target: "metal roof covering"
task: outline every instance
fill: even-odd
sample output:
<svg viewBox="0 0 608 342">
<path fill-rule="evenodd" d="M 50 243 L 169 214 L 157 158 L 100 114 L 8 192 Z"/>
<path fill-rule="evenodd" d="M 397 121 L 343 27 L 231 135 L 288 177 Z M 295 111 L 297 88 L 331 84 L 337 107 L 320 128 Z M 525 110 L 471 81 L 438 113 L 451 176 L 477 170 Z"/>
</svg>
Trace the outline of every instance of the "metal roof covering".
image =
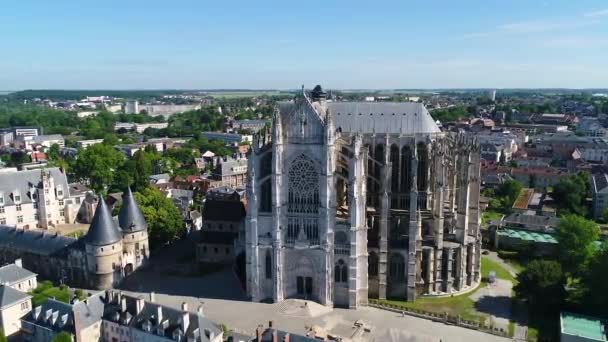
<svg viewBox="0 0 608 342">
<path fill-rule="evenodd" d="M 606 322 L 596 318 L 570 313 L 566 312 L 562 312 L 560 316 L 561 332 L 564 334 L 583 337 L 590 340 L 597 341 L 608 341 L 607 333 L 606 329 L 608 328 Z"/>
<path fill-rule="evenodd" d="M 109 245 L 117 242 L 123 238 L 116 223 L 113 219 L 111 214 L 104 199 L 100 199 L 91 224 L 87 233 L 84 238 L 84 239 L 87 244 L 99 246 L 104 245 Z"/>
<path fill-rule="evenodd" d="M 557 243 L 557 241 L 552 234 L 522 230 L 510 229 L 502 229 L 497 232 L 498 236 L 504 236 L 512 238 L 519 239 L 526 241 L 546 243 Z"/>
<path fill-rule="evenodd" d="M 123 196 L 123 203 L 118 215 L 118 220 L 120 228 L 125 232 L 134 232 L 143 231 L 147 230 L 147 223 L 136 202 L 129 187 Z"/>
</svg>

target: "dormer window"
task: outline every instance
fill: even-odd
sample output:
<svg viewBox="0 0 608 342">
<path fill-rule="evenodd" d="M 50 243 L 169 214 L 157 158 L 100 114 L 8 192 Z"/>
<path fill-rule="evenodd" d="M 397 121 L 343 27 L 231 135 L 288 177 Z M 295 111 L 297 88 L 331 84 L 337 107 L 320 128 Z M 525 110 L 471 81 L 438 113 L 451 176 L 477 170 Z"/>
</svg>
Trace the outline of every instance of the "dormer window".
<svg viewBox="0 0 608 342">
<path fill-rule="evenodd" d="M 0 206 L 3 206 L 5 202 L 4 201 L 4 194 L 2 193 L 0 193 Z"/>
<path fill-rule="evenodd" d="M 62 195 L 63 197 L 63 191 L 61 187 L 58 187 L 57 190 L 57 196 L 61 197 Z"/>
<path fill-rule="evenodd" d="M 14 194 L 14 202 L 16 202 L 16 203 L 21 201 L 21 197 L 20 193 L 16 192 Z"/>
</svg>

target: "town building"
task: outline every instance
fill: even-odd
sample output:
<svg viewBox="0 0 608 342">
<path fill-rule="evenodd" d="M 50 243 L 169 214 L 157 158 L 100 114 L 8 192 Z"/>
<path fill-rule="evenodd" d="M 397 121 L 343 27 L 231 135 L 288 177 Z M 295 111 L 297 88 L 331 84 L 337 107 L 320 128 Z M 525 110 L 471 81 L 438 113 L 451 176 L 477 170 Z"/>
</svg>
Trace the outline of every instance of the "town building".
<svg viewBox="0 0 608 342">
<path fill-rule="evenodd" d="M 582 117 L 578 123 L 576 127 L 576 132 L 587 136 L 598 137 L 604 137 L 608 135 L 608 129 L 602 124 L 598 118 L 594 117 Z"/>
<path fill-rule="evenodd" d="M 13 127 L 13 130 L 15 138 L 21 136 L 36 136 L 40 134 L 40 129 L 35 127 Z"/>
<path fill-rule="evenodd" d="M 0 146 L 10 146 L 12 143 L 14 139 L 14 134 L 12 130 L 8 129 L 1 129 L 0 132 Z"/>
<path fill-rule="evenodd" d="M 139 106 L 139 102 L 135 100 L 129 100 L 131 101 L 127 101 L 125 104 L 124 112 L 127 114 L 139 114 L 140 112 Z"/>
<path fill-rule="evenodd" d="M 242 130 L 247 130 L 253 132 L 251 133 L 256 133 L 258 132 L 267 125 L 271 123 L 267 120 L 235 120 L 233 121 L 232 122 L 232 127 L 233 129 Z"/>
<path fill-rule="evenodd" d="M 608 341 L 608 324 L 606 321 L 599 318 L 592 317 L 566 312 L 561 312 L 560 317 L 560 342 L 604 342 Z"/>
<path fill-rule="evenodd" d="M 13 263 L 0 267 L 0 284 L 14 288 L 16 290 L 24 292 L 29 292 L 36 288 L 38 284 L 37 281 L 37 275 L 34 273 L 22 267 L 22 259 L 16 259 Z"/>
<path fill-rule="evenodd" d="M 226 186 L 234 188 L 243 186 L 246 184 L 248 163 L 246 158 L 240 158 L 236 159 L 229 157 L 224 157 L 215 163 L 215 168 L 212 170 L 210 178 L 215 181 L 213 188 L 214 187 Z"/>
<path fill-rule="evenodd" d="M 17 334 L 21 329 L 21 319 L 29 313 L 31 309 L 31 296 L 24 292 L 17 290 L 10 286 L 2 284 L 0 287 L 0 326 L 3 330 L 4 335 L 8 337 Z"/>
<path fill-rule="evenodd" d="M 36 146 L 42 146 L 48 148 L 55 144 L 59 145 L 59 147 L 65 147 L 65 142 L 64 137 L 58 134 L 52 135 L 39 135 L 33 136 L 27 135 L 23 136 L 18 136 L 13 142 L 14 147 L 30 151 L 34 150 Z"/>
<path fill-rule="evenodd" d="M 207 192 L 212 195 L 207 197 L 203 207 L 202 215 L 203 223 L 196 249 L 197 260 L 202 263 L 234 263 L 236 257 L 244 248 L 243 243 L 244 221 L 246 214 L 245 207 L 238 194 L 229 192 L 227 186 L 216 191 L 214 190 Z"/>
<path fill-rule="evenodd" d="M 608 208 L 608 174 L 603 173 L 601 174 L 596 174 L 592 175 L 591 180 L 592 204 L 592 213 L 595 220 L 603 219 L 607 208 Z"/>
<path fill-rule="evenodd" d="M 238 144 L 244 142 L 252 143 L 252 135 L 244 135 L 231 133 L 211 132 L 201 132 L 203 137 L 209 140 L 217 140 L 222 141 L 227 144 Z"/>
<path fill-rule="evenodd" d="M 26 230 L 12 226 L 0 225 L 0 262 L 9 263 L 22 258 L 23 266 L 46 279 L 63 280 L 73 286 L 101 289 L 110 288 L 117 285 L 132 272 L 145 265 L 149 255 L 147 224 L 136 203 L 130 190 L 125 193 L 122 206 L 118 216 L 118 225 L 113 218 L 104 200 L 99 200 L 90 226 L 86 234 L 79 239 L 32 230 Z"/>
<path fill-rule="evenodd" d="M 58 168 L 46 168 L 48 169 L 4 172 L 0 173 L 0 225 L 12 225 L 16 227 L 25 229 L 38 227 L 48 229 L 57 225 L 75 222 L 86 192 L 78 192 L 72 193 L 65 174 Z"/>
<path fill-rule="evenodd" d="M 103 143 L 104 139 L 93 139 L 89 140 L 81 140 L 76 142 L 78 148 L 82 148 L 85 149 L 92 145 L 97 144 Z"/>
<path fill-rule="evenodd" d="M 273 119 L 272 140 L 258 138 L 254 141 L 248 169 L 246 235 L 247 292 L 254 301 L 272 300 L 276 303 L 288 298 L 307 298 L 327 306 L 357 307 L 366 303 L 369 298 L 396 298 L 413 300 L 420 295 L 441 295 L 457 293 L 473 288 L 479 284 L 481 247 L 479 197 L 480 175 L 480 146 L 465 135 L 441 132 L 422 103 L 361 102 L 329 102 L 319 85 L 310 92 L 303 91 L 292 101 L 279 102 Z"/>
<path fill-rule="evenodd" d="M 163 129 L 168 127 L 168 122 L 152 123 L 139 123 L 117 122 L 114 126 L 114 130 L 117 131 L 123 130 L 130 131 L 134 131 L 138 133 L 143 133 L 146 129 L 150 128 L 155 129 Z"/>
</svg>

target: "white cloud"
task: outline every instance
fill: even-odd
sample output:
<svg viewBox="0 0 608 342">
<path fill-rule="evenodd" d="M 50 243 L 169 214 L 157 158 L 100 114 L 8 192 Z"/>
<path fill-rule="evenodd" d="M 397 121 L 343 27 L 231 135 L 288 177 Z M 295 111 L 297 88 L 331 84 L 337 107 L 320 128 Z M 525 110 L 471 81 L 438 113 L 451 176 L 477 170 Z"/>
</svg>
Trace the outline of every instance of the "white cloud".
<svg viewBox="0 0 608 342">
<path fill-rule="evenodd" d="M 583 15 L 586 17 L 593 17 L 608 16 L 608 9 L 602 9 L 604 10 L 600 10 L 588 12 Z"/>
</svg>

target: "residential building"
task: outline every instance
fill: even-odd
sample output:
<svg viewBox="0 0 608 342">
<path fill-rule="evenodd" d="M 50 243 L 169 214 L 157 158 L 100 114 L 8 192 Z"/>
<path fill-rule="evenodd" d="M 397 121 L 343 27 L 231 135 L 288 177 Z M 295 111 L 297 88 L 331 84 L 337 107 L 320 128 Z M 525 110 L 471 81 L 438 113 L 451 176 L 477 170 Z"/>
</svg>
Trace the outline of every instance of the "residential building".
<svg viewBox="0 0 608 342">
<path fill-rule="evenodd" d="M 235 188 L 243 186 L 246 184 L 248 163 L 246 158 L 235 159 L 228 157 L 224 157 L 217 161 L 210 178 L 216 181 L 215 187 L 222 186 L 227 186 Z"/>
<path fill-rule="evenodd" d="M 81 140 L 76 142 L 77 146 L 80 148 L 86 149 L 87 148 L 92 145 L 96 144 L 103 143 L 104 139 L 92 139 L 90 140 Z"/>
<path fill-rule="evenodd" d="M 592 175 L 591 180 L 592 204 L 592 213 L 595 220 L 603 219 L 607 208 L 608 208 L 608 174 L 603 173 L 601 174 L 596 174 Z"/>
<path fill-rule="evenodd" d="M 317 86 L 310 92 L 303 90 L 291 101 L 278 101 L 270 137 L 256 137 L 249 158 L 247 190 L 246 244 L 247 292 L 253 301 L 271 300 L 277 302 L 296 297 L 309 299 L 327 306 L 359 307 L 366 304 L 369 298 L 398 298 L 412 301 L 421 295 L 455 294 L 475 288 L 481 280 L 480 266 L 481 246 L 479 198 L 481 157 L 479 145 L 468 135 L 441 131 L 423 104 L 408 102 L 329 102 L 321 87 Z"/>
<path fill-rule="evenodd" d="M 237 144 L 243 142 L 247 142 L 252 143 L 252 135 L 244 135 L 231 133 L 211 132 L 201 132 L 203 137 L 209 140 L 217 140 L 222 141 L 227 144 Z"/>
<path fill-rule="evenodd" d="M 512 213 L 503 218 L 500 226 L 516 229 L 521 229 L 533 231 L 548 232 L 553 232 L 560 222 L 560 217 L 540 215 L 533 213 Z"/>
<path fill-rule="evenodd" d="M 255 332 L 255 336 L 248 340 L 248 342 L 317 342 L 323 339 L 295 334 L 286 332 L 275 328 L 272 321 L 269 321 L 269 325 L 268 328 L 264 328 L 261 324 L 257 327 Z"/>
<path fill-rule="evenodd" d="M 129 100 L 131 101 L 127 101 L 125 104 L 124 112 L 127 114 L 139 114 L 140 112 L 139 106 L 139 102 L 135 100 Z"/>
<path fill-rule="evenodd" d="M 168 127 L 168 122 L 154 123 L 132 123 L 116 122 L 114 128 L 115 131 L 124 130 L 134 131 L 138 133 L 143 133 L 146 129 L 150 128 L 155 129 L 163 129 Z"/>
<path fill-rule="evenodd" d="M 96 116 L 99 112 L 97 111 L 81 111 L 77 112 L 77 117 L 80 118 L 84 118 Z"/>
<path fill-rule="evenodd" d="M 203 225 L 196 248 L 197 261 L 201 262 L 222 263 L 233 263 L 238 253 L 243 252 L 242 239 L 239 244 L 239 237 L 244 230 L 244 220 L 246 213 L 244 205 L 240 200 L 240 196 L 216 196 L 212 195 L 205 200 L 202 213 Z"/>
<path fill-rule="evenodd" d="M 35 289 L 38 285 L 37 280 L 37 275 L 34 273 L 22 267 L 22 259 L 16 259 L 13 263 L 0 267 L 0 284 L 4 285 L 9 286 L 19 291 L 25 292 L 29 292 Z"/>
<path fill-rule="evenodd" d="M 576 127 L 576 133 L 583 134 L 587 136 L 598 137 L 604 137 L 608 135 L 608 129 L 602 124 L 598 118 L 594 117 L 582 117 Z"/>
<path fill-rule="evenodd" d="M 48 135 L 26 136 L 19 136 L 15 139 L 13 143 L 16 148 L 24 149 L 30 151 L 34 150 L 36 146 L 43 146 L 48 148 L 55 144 L 59 145 L 59 147 L 65 147 L 65 142 L 64 137 L 58 134 Z"/>
<path fill-rule="evenodd" d="M 18 333 L 21 329 L 21 319 L 29 313 L 31 309 L 31 296 L 24 292 L 16 290 L 10 286 L 2 284 L 0 287 L 0 326 L 3 330 L 5 336 L 9 337 Z"/>
<path fill-rule="evenodd" d="M 602 319 L 583 315 L 566 312 L 561 312 L 560 317 L 560 342 L 604 342 L 608 341 L 608 322 Z"/>
<path fill-rule="evenodd" d="M 15 138 L 19 136 L 36 136 L 40 134 L 40 132 L 39 128 L 33 127 L 13 127 L 13 130 Z"/>
<path fill-rule="evenodd" d="M 162 116 L 168 118 L 175 114 L 193 110 L 201 109 L 201 105 L 188 105 L 166 104 L 138 104 L 137 109 L 139 112 L 144 111 L 151 116 Z"/>
<path fill-rule="evenodd" d="M 10 146 L 12 143 L 14 139 L 14 134 L 12 130 L 8 129 L 3 129 L 1 130 L 0 131 L 0 146 Z"/>
<path fill-rule="evenodd" d="M 48 229 L 59 224 L 74 223 L 82 202 L 86 194 L 80 193 L 72 194 L 65 174 L 58 168 L 46 168 L 48 169 L 5 172 L 0 173 L 0 225 L 12 225 L 19 228 L 32 228 L 39 227 Z"/>
<path fill-rule="evenodd" d="M 252 133 L 256 133 L 260 131 L 261 129 L 270 124 L 270 122 L 266 120 L 234 120 L 233 122 L 232 120 L 232 125 L 233 129 L 242 130 L 248 130 L 252 132 Z"/>
</svg>

